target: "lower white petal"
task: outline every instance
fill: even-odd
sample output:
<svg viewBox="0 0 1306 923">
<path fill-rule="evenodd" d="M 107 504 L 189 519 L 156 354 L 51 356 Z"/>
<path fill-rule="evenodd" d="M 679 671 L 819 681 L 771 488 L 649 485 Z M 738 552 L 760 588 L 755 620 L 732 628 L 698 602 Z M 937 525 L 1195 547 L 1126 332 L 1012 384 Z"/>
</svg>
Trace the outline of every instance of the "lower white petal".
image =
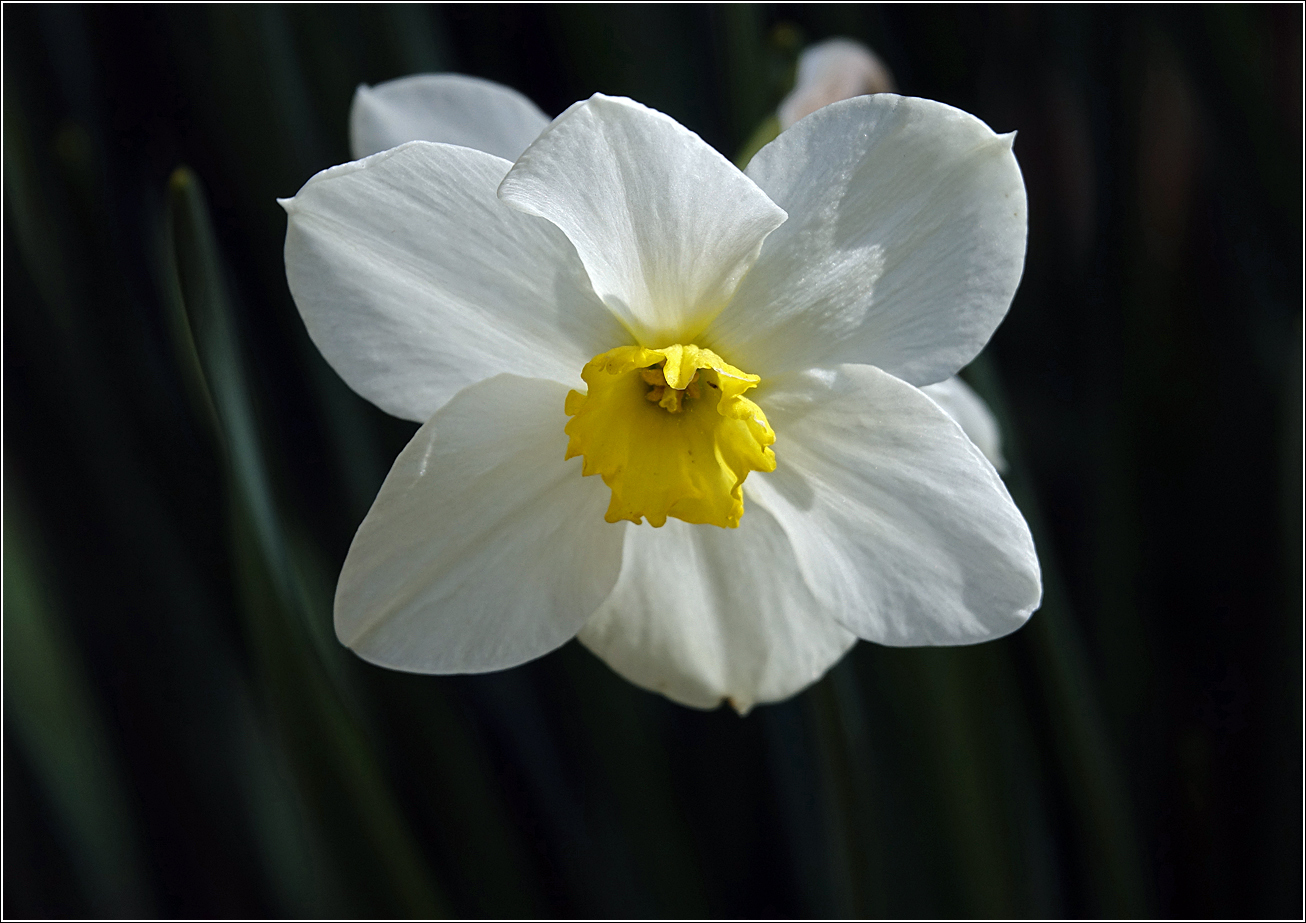
<svg viewBox="0 0 1306 923">
<path fill-rule="evenodd" d="M 372 86 L 358 86 L 350 111 L 350 138 L 353 157 L 357 159 L 415 140 L 447 143 L 473 148 L 513 162 L 549 123 L 549 118 L 534 103 L 511 87 L 463 74 L 417 74 Z"/>
<path fill-rule="evenodd" d="M 757 505 L 748 506 L 737 530 L 670 520 L 659 530 L 646 525 L 627 529 L 621 575 L 610 597 L 579 633 L 579 640 L 629 681 L 692 707 L 712 708 L 725 698 L 741 713 L 757 703 L 787 698 L 818 679 L 855 643 L 856 637 L 822 611 L 804 582 L 788 540 L 773 517 Z"/>
<path fill-rule="evenodd" d="M 792 543 L 807 583 L 824 606 L 861 638 L 896 646 L 966 644 L 998 637 L 1019 628 L 1042 599 L 1039 564 L 1028 527 L 993 468 L 955 422 L 919 390 L 872 366 L 847 365 L 831 370 L 814 370 L 779 383 L 759 399 L 776 431 L 777 471 L 749 481 L 750 495 L 775 514 Z"/>
<path fill-rule="evenodd" d="M 581 478 L 579 458 L 563 462 L 566 446 L 564 403 L 567 388 L 555 382 L 504 375 L 473 385 L 456 395 L 425 424 L 399 456 L 349 550 L 334 599 L 337 637 L 366 660 L 391 668 L 424 673 L 480 672 L 513 666 L 545 654 L 570 639 L 613 589 L 621 564 L 620 526 L 603 522 L 609 493 L 599 478 Z"/>
<path fill-rule="evenodd" d="M 921 390 L 937 403 L 963 430 L 999 472 L 1006 469 L 1006 461 L 1001 450 L 1001 432 L 995 417 L 985 401 L 961 379 L 955 376 L 935 384 L 923 386 Z"/>
</svg>

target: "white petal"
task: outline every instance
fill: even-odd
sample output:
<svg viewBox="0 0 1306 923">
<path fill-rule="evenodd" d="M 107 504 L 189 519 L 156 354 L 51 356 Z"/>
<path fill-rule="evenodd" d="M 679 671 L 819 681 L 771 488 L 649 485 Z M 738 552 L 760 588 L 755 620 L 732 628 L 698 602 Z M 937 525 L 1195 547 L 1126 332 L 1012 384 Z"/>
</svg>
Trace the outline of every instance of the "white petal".
<svg viewBox="0 0 1306 923">
<path fill-rule="evenodd" d="M 748 506 L 737 530 L 689 524 L 670 518 L 662 529 L 635 525 L 627 530 L 621 574 L 611 596 L 579 633 L 578 639 L 629 681 L 692 707 L 712 708 L 725 698 L 742 713 L 756 703 L 784 699 L 815 681 L 848 650 L 857 638 L 822 612 L 802 579 L 792 548 L 773 517 L 756 504 Z"/>
<path fill-rule="evenodd" d="M 844 362 L 873 364 L 915 385 L 936 382 L 956 372 L 979 352 L 1007 311 L 1022 273 L 1026 234 L 1026 201 L 1022 177 L 1011 148 L 1014 135 L 998 136 L 972 115 L 934 101 L 882 94 L 845 100 L 821 109 L 778 136 L 752 159 L 747 172 L 791 217 L 767 239 L 761 255 L 733 301 L 708 330 L 705 342 L 731 363 L 762 376 Z"/>
<path fill-rule="evenodd" d="M 1041 600 L 1041 573 L 1029 529 L 998 475 L 958 426 L 921 391 L 872 366 L 846 365 L 794 376 L 758 398 L 776 432 L 777 471 L 749 480 L 750 495 L 773 512 L 789 536 L 808 584 L 823 606 L 860 637 L 888 645 L 940 645 L 974 643 L 1004 635 L 1020 627 Z"/>
<path fill-rule="evenodd" d="M 834 38 L 809 46 L 799 57 L 794 87 L 777 108 L 777 115 L 782 129 L 787 129 L 807 115 L 834 102 L 860 95 L 894 91 L 894 83 L 891 73 L 875 54 L 859 42 L 844 38 Z"/>
<path fill-rule="evenodd" d="M 502 372 L 553 379 L 580 388 L 580 368 L 596 354 L 629 341 L 629 336 L 593 292 L 573 247 L 553 224 L 506 207 L 494 196 L 507 162 L 482 152 L 442 144 L 413 143 L 317 174 L 290 200 L 281 201 L 289 215 L 285 254 L 288 283 L 311 337 L 328 361 L 354 390 L 394 415 L 421 422 L 465 385 Z"/>
<path fill-rule="evenodd" d="M 599 478 L 582 478 L 580 459 L 565 460 L 565 387 L 554 382 L 504 375 L 476 384 L 459 393 L 423 426 L 398 458 L 350 547 L 337 587 L 334 624 L 339 639 L 368 661 L 392 668 L 425 673 L 480 672 L 511 667 L 544 654 L 569 640 L 611 591 L 621 566 L 621 527 L 603 521 L 610 494 Z"/>
<path fill-rule="evenodd" d="M 512 88 L 488 80 L 457 74 L 418 74 L 371 86 L 361 85 L 357 88 L 350 111 L 350 142 L 355 160 L 415 140 L 447 143 L 473 148 L 513 162 L 548 124 L 549 119 L 532 101 Z"/>
<path fill-rule="evenodd" d="M 752 265 L 767 234 L 783 222 L 786 215 L 742 173 L 693 133 L 667 116 L 628 100 L 597 95 L 564 111 L 519 159 L 500 186 L 500 198 L 523 211 L 547 218 L 563 230 L 576 247 L 596 291 L 624 321 L 642 345 L 656 348 L 678 342 L 688 343 L 730 299 L 742 277 Z"/>
<path fill-rule="evenodd" d="M 960 425 L 965 433 L 999 472 L 1006 470 L 1006 462 L 1001 450 L 1001 432 L 995 417 L 985 401 L 961 379 L 955 376 L 935 384 L 924 386 L 920 389 L 933 400 L 955 421 Z"/>
</svg>

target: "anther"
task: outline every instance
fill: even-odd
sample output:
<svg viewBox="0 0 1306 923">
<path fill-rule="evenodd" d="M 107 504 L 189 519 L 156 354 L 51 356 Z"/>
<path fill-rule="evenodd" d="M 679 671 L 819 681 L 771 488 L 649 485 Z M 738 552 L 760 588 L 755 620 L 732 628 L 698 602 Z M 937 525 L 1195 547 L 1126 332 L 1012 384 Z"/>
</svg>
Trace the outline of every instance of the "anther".
<svg viewBox="0 0 1306 923">
<path fill-rule="evenodd" d="M 651 387 L 644 397 L 647 401 L 658 404 L 669 413 L 679 413 L 684 410 L 683 403 L 685 399 L 698 399 L 701 395 L 697 382 L 699 370 L 694 370 L 685 388 L 673 389 L 669 387 L 662 366 L 640 369 L 640 378 Z"/>
</svg>

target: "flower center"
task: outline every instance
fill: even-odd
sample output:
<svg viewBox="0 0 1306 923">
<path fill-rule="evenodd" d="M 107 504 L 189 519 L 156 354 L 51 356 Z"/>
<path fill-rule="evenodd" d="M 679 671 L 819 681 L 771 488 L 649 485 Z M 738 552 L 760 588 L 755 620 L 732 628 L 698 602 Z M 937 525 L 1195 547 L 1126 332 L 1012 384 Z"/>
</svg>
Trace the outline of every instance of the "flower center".
<svg viewBox="0 0 1306 923">
<path fill-rule="evenodd" d="M 607 351 L 588 362 L 581 373 L 589 393 L 569 392 L 564 410 L 571 418 L 564 430 L 570 437 L 566 458 L 584 456 L 583 475 L 600 474 L 613 493 L 605 520 L 641 522 L 644 517 L 657 528 L 670 516 L 689 522 L 736 528 L 743 513 L 742 484 L 752 470 L 773 471 L 777 463 L 770 447 L 776 437 L 760 407 L 742 395 L 761 380 L 728 364 L 710 350 L 679 344 L 660 349 L 626 346 Z"/>
</svg>

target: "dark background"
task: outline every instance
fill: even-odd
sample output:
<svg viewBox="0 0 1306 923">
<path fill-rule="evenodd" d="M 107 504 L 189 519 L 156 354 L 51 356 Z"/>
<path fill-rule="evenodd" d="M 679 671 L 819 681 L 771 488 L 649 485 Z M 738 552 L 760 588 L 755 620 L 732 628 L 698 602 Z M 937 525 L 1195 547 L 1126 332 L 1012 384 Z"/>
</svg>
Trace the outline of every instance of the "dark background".
<svg viewBox="0 0 1306 923">
<path fill-rule="evenodd" d="M 1302 909 L 1302 12 L 1300 7 L 407 6 L 4 6 L 4 914 L 12 916 L 618 915 L 623 916 L 1300 916 Z M 348 159 L 346 119 L 354 86 L 420 71 L 457 70 L 513 85 L 553 114 L 596 91 L 630 96 L 672 115 L 731 157 L 787 90 L 802 45 L 839 34 L 864 40 L 885 58 L 904 93 L 939 99 L 1012 131 L 1030 197 L 1026 274 L 1007 320 L 967 375 L 1004 422 L 1010 487 L 1036 534 L 1047 584 L 1044 608 L 1014 637 L 968 649 L 889 650 L 863 643 L 812 690 L 749 715 L 688 710 L 626 684 L 576 643 L 518 670 L 476 677 L 414 677 L 367 667 L 334 642 L 329 601 L 346 547 L 392 460 L 413 430 L 353 396 L 311 347 L 284 284 L 284 217 L 273 198 L 291 195 L 316 171 Z"/>
</svg>

